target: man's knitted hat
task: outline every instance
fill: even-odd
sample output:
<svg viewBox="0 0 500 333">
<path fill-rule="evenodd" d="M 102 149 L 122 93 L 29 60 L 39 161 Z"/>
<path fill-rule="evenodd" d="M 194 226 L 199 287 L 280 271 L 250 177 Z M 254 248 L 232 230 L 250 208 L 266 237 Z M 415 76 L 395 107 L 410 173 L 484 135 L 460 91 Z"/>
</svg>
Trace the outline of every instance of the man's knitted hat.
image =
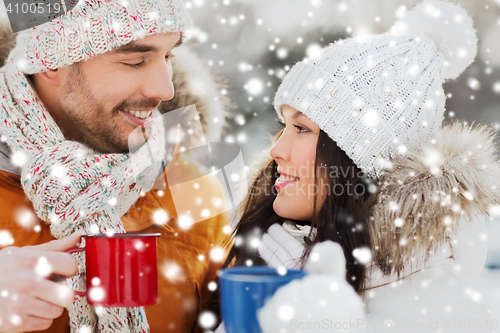
<svg viewBox="0 0 500 333">
<path fill-rule="evenodd" d="M 422 2 L 396 23 L 390 33 L 353 38 L 337 42 L 325 48 L 318 58 L 305 60 L 296 64 L 284 79 L 276 94 L 274 104 L 280 118 L 283 105 L 288 105 L 300 111 L 318 125 L 353 161 L 368 176 L 379 178 L 390 165 L 389 161 L 393 156 L 404 154 L 407 150 L 415 149 L 427 142 L 441 125 L 444 112 L 445 96 L 442 85 L 445 80 L 455 78 L 476 58 L 477 40 L 472 21 L 465 10 L 455 4 L 431 0 Z"/>
<path fill-rule="evenodd" d="M 20 70 L 28 75 L 64 67 L 83 60 L 87 60 L 99 54 L 103 54 L 117 47 L 153 34 L 184 31 L 191 26 L 191 18 L 183 4 L 182 0 L 80 0 L 72 10 L 53 20 L 33 28 L 21 31 L 16 38 L 16 46 L 10 53 L 8 61 L 15 63 Z"/>
</svg>

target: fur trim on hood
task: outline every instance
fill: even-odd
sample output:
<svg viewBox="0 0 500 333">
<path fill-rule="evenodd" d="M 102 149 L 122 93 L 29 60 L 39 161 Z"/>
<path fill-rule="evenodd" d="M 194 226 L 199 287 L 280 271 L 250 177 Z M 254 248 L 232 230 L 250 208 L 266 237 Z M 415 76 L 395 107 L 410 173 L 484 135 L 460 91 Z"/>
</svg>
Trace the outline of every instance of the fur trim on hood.
<svg viewBox="0 0 500 333">
<path fill-rule="evenodd" d="M 0 67 L 4 66 L 4 63 L 7 58 L 9 53 L 15 46 L 15 42 L 16 34 L 13 34 L 8 21 L 0 21 Z"/>
<path fill-rule="evenodd" d="M 222 133 L 226 125 L 225 119 L 228 117 L 229 101 L 225 96 L 220 93 L 226 86 L 222 79 L 214 75 L 208 68 L 194 53 L 188 46 L 184 45 L 173 50 L 175 56 L 172 60 L 173 72 L 173 82 L 175 90 L 175 95 L 172 100 L 162 102 L 159 109 L 162 113 L 174 110 L 194 104 L 200 116 L 200 120 L 204 131 L 206 142 L 220 141 Z"/>
<path fill-rule="evenodd" d="M 372 236 L 374 260 L 385 274 L 400 274 L 404 268 L 426 261 L 436 248 L 446 240 L 461 218 L 467 220 L 474 214 L 478 212 L 487 214 L 491 209 L 500 203 L 500 163 L 496 156 L 495 131 L 487 125 L 469 126 L 464 123 L 456 122 L 450 125 L 443 126 L 437 133 L 431 143 L 418 152 L 411 152 L 405 156 L 394 159 L 392 169 L 383 177 L 379 189 L 370 199 L 368 203 L 371 210 L 370 232 Z"/>
<path fill-rule="evenodd" d="M 173 81 L 176 93 L 172 100 L 162 102 L 158 109 L 163 113 L 191 105 L 196 105 L 207 142 L 220 141 L 222 133 L 226 125 L 225 119 L 228 115 L 229 103 L 227 98 L 219 92 L 226 86 L 222 79 L 214 75 L 209 70 L 187 45 L 183 45 L 173 51 L 175 56 L 172 60 L 173 72 L 174 72 Z M 13 34 L 8 21 L 0 21 L 0 67 L 3 65 L 10 51 L 15 45 L 15 40 L 16 34 Z"/>
</svg>

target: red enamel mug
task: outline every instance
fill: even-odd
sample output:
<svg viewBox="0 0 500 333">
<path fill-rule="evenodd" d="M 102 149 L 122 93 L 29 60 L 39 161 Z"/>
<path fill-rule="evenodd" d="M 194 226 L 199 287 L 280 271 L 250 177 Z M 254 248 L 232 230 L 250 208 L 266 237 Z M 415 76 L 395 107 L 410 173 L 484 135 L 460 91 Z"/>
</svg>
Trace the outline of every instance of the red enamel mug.
<svg viewBox="0 0 500 333">
<path fill-rule="evenodd" d="M 65 252 L 72 253 L 86 251 L 86 292 L 75 291 L 76 294 L 82 297 L 86 296 L 88 304 L 93 306 L 114 307 L 135 307 L 153 305 L 157 300 L 157 254 L 156 241 L 159 234 L 118 233 L 111 236 L 105 234 L 91 235 L 85 235 L 85 247 L 71 249 Z"/>
</svg>

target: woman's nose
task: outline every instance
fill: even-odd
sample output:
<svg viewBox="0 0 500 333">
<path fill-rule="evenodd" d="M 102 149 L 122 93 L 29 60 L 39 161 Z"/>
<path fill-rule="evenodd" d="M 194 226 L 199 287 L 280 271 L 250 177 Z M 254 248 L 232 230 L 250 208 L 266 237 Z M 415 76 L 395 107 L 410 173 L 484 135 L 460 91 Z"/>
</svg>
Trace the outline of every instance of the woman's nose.
<svg viewBox="0 0 500 333">
<path fill-rule="evenodd" d="M 279 139 L 278 140 L 271 149 L 270 152 L 271 157 L 276 161 L 280 160 L 283 161 L 289 161 L 290 159 L 290 148 L 289 146 L 290 144 L 288 136 L 286 135 L 286 131 L 283 131 Z"/>
</svg>

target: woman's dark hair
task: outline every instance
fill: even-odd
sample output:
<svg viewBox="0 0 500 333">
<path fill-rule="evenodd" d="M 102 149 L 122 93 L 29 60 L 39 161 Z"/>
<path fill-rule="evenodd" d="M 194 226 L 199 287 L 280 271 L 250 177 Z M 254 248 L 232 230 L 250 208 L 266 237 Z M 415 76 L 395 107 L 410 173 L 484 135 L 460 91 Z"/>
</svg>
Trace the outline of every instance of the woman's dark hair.
<svg viewBox="0 0 500 333">
<path fill-rule="evenodd" d="M 315 177 L 316 185 L 320 184 L 320 178 L 325 182 L 323 189 L 327 191 L 326 198 L 318 211 L 314 208 L 312 221 L 311 226 L 317 229 L 317 237 L 306 237 L 306 247 L 302 261 L 303 266 L 311 250 L 311 246 L 317 243 L 329 240 L 339 243 L 343 249 L 346 261 L 346 274 L 347 280 L 359 294 L 363 291 L 365 268 L 364 264 L 356 262 L 352 252 L 357 248 L 366 247 L 371 250 L 371 245 L 366 217 L 363 211 L 364 204 L 369 195 L 368 190 L 369 180 L 363 176 L 362 172 L 325 132 L 321 130 L 317 141 L 315 162 L 316 168 Z M 245 266 L 247 260 L 251 260 L 253 265 L 266 265 L 265 261 L 260 257 L 256 248 L 251 246 L 251 241 L 256 237 L 260 238 L 274 222 L 282 224 L 285 219 L 277 215 L 273 209 L 273 203 L 277 194 L 274 184 L 278 176 L 276 162 L 272 159 L 260 171 L 253 182 L 241 209 L 241 217 L 233 233 L 233 243 L 223 267 L 236 266 Z M 314 207 L 316 206 L 318 196 L 314 196 Z M 300 224 L 308 223 L 303 221 L 294 221 Z M 276 136 L 279 138 L 281 132 Z M 322 191 L 320 186 L 318 192 Z"/>
</svg>

